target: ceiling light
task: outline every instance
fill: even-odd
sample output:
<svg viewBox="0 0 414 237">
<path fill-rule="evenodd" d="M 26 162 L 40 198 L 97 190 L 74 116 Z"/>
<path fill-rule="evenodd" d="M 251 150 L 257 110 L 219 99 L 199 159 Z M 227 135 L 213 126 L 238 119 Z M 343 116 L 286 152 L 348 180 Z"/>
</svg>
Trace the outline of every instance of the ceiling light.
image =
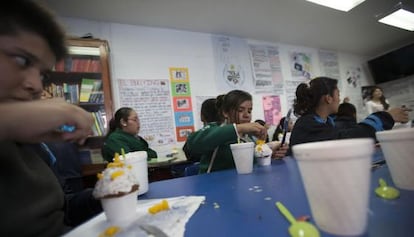
<svg viewBox="0 0 414 237">
<path fill-rule="evenodd" d="M 414 31 L 414 13 L 405 9 L 404 10 L 401 2 L 400 3 L 396 5 L 395 9 L 389 14 L 382 18 L 378 20 L 379 22 L 393 26 L 404 29 L 410 31 Z"/>
<path fill-rule="evenodd" d="M 305 0 L 311 2 L 328 7 L 338 10 L 347 12 L 356 6 L 365 1 L 366 0 Z"/>
</svg>

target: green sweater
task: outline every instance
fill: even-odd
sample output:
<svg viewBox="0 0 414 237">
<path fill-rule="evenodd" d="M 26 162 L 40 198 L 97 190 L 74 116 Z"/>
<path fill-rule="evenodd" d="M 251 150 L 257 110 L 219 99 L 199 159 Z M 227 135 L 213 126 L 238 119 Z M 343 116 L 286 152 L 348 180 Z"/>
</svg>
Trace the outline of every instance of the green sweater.
<svg viewBox="0 0 414 237">
<path fill-rule="evenodd" d="M 232 153 L 230 148 L 230 144 L 237 143 L 237 135 L 235 130 L 232 124 L 228 124 L 220 126 L 215 123 L 210 123 L 203 128 L 189 135 L 186 142 L 187 148 L 188 153 L 196 156 L 200 156 L 200 169 L 199 173 L 206 173 L 213 153 L 216 147 L 219 147 L 216 156 L 214 163 L 211 170 L 212 171 L 235 168 Z"/>
<path fill-rule="evenodd" d="M 0 142 L 0 178 L 0 203 L 1 207 L 0 216 L 0 236 L 57 236 L 62 235 L 64 211 L 63 213 L 64 201 L 64 196 L 60 185 L 53 173 L 46 163 L 29 148 L 13 142 Z"/>
<path fill-rule="evenodd" d="M 149 147 L 148 143 L 142 137 L 138 137 L 131 134 L 125 132 L 120 129 L 117 129 L 113 132 L 106 138 L 102 151 L 103 158 L 111 163 L 115 153 L 121 153 L 121 148 L 124 148 L 125 153 L 137 151 L 146 151 L 148 155 L 148 159 L 157 157 L 157 153 Z"/>
</svg>

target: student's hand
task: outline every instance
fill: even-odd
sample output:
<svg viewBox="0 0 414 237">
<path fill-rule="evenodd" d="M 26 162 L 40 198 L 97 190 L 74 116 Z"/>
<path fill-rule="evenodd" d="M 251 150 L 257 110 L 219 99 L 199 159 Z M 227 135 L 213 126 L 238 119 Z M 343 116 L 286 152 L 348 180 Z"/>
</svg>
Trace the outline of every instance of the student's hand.
<svg viewBox="0 0 414 237">
<path fill-rule="evenodd" d="M 77 106 L 68 103 L 61 99 L 50 99 L 24 102 L 0 103 L 0 113 L 4 115 L 0 117 L 1 124 L 6 125 L 0 128 L 0 140 L 6 140 L 33 143 L 49 141 L 67 141 L 83 143 L 87 137 L 92 134 L 93 116 L 88 112 Z M 65 132 L 59 131 L 59 127 L 63 125 L 68 125 L 75 126 L 75 131 L 71 132 Z"/>
<path fill-rule="evenodd" d="M 258 138 L 258 139 L 265 140 L 266 138 L 267 133 L 267 129 L 263 126 L 258 123 L 244 123 L 240 124 L 237 124 L 236 126 L 238 134 L 249 134 L 254 136 Z"/>
<path fill-rule="evenodd" d="M 399 122 L 404 123 L 408 122 L 409 119 L 408 112 L 412 110 L 405 108 L 392 108 L 387 111 L 390 115 L 391 115 L 395 122 Z"/>
<path fill-rule="evenodd" d="M 275 159 L 281 159 L 286 156 L 287 150 L 288 152 L 289 146 L 287 144 L 283 144 L 285 145 L 279 146 L 273 149 L 272 158 Z"/>
</svg>

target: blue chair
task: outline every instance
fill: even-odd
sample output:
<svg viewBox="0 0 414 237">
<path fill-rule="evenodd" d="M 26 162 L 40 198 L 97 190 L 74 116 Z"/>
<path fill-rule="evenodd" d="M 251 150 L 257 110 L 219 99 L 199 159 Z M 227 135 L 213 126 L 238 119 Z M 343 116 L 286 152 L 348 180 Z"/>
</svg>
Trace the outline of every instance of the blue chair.
<svg viewBox="0 0 414 237">
<path fill-rule="evenodd" d="M 199 166 L 200 162 L 196 162 L 188 166 L 184 169 L 184 176 L 190 176 L 197 175 L 199 171 Z"/>
</svg>

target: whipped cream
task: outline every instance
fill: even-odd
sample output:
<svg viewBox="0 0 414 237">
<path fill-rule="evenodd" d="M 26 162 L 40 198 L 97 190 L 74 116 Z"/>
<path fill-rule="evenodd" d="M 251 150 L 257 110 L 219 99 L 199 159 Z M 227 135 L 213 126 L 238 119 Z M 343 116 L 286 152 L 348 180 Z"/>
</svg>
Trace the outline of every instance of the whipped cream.
<svg viewBox="0 0 414 237">
<path fill-rule="evenodd" d="M 96 184 L 92 195 L 96 198 L 102 198 L 120 195 L 127 194 L 133 191 L 138 187 L 138 180 L 134 173 L 133 173 L 130 165 L 126 165 L 121 161 L 119 159 L 115 159 L 115 162 L 109 163 L 107 167 L 103 172 L 98 174 L 98 180 Z"/>
<path fill-rule="evenodd" d="M 266 157 L 271 155 L 272 154 L 272 150 L 267 144 L 263 143 L 260 143 L 255 146 L 255 153 L 254 151 L 255 157 Z"/>
</svg>

